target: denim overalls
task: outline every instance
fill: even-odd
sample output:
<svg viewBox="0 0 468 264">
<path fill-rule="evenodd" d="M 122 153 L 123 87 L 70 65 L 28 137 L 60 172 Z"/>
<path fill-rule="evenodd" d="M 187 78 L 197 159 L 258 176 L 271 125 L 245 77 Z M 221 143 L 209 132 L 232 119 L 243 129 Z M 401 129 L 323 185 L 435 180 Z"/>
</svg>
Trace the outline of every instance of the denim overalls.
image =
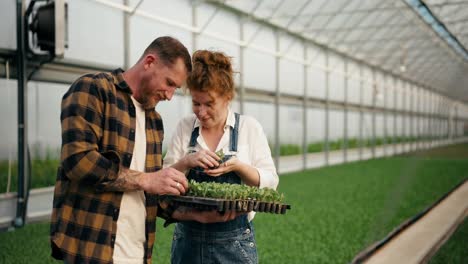
<svg viewBox="0 0 468 264">
<path fill-rule="evenodd" d="M 193 221 L 180 222 L 176 224 L 171 253 L 171 264 L 207 264 L 218 263 L 222 264 L 231 263 L 257 263 L 257 253 L 253 227 L 248 220 L 247 215 L 240 215 L 236 219 L 226 222 L 209 224 L 205 224 Z M 195 180 L 199 182 L 224 182 L 241 184 L 241 178 L 232 172 L 215 177 L 206 175 L 201 168 L 194 168 L 189 171 L 187 178 Z M 230 132 L 230 152 L 236 154 L 237 150 L 239 119 L 240 115 L 235 112 L 235 125 Z M 189 152 L 194 152 L 194 148 L 199 134 L 199 126 L 193 129 L 189 145 Z M 227 160 L 230 156 L 226 155 L 224 160 Z"/>
</svg>

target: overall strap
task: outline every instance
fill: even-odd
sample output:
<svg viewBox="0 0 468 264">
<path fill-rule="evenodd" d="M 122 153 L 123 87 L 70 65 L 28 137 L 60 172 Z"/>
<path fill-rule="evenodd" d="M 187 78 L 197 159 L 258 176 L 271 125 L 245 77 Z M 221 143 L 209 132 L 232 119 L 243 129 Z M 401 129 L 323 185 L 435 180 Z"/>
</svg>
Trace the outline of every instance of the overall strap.
<svg viewBox="0 0 468 264">
<path fill-rule="evenodd" d="M 237 152 L 238 139 L 239 129 L 239 123 L 240 115 L 239 113 L 235 113 L 235 123 L 234 127 L 231 127 L 230 134 L 230 151 L 235 152 Z M 193 149 L 196 145 L 198 136 L 199 136 L 199 127 L 195 127 L 192 131 L 191 136 L 189 143 L 189 148 Z"/>
<path fill-rule="evenodd" d="M 196 119 L 195 120 L 193 126 L 194 127 L 192 131 L 191 136 L 189 143 L 189 149 L 194 149 L 196 145 L 198 136 L 199 136 L 199 127 L 195 127 L 194 128 Z"/>
<path fill-rule="evenodd" d="M 238 139 L 239 129 L 239 124 L 240 114 L 238 113 L 234 113 L 235 115 L 235 124 L 234 128 L 232 127 L 231 126 L 230 141 L 230 151 L 233 152 L 237 152 Z"/>
<path fill-rule="evenodd" d="M 192 132 L 190 140 L 189 147 L 195 147 L 197 138 L 198 138 L 199 134 L 199 127 L 196 127 Z"/>
</svg>

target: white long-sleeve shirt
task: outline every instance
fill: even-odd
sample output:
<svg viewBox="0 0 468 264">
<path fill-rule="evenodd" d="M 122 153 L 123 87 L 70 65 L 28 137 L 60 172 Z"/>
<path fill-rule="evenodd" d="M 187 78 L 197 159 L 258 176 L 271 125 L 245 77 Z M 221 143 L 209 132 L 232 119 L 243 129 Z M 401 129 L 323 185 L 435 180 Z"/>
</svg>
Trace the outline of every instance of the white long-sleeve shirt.
<svg viewBox="0 0 468 264">
<path fill-rule="evenodd" d="M 268 142 L 262 127 L 257 120 L 249 116 L 241 115 L 239 122 L 238 147 L 236 157 L 242 162 L 256 168 L 260 177 L 259 189 L 266 187 L 276 189 L 279 180 L 268 143 Z M 195 127 L 200 127 L 200 131 L 195 148 L 195 152 L 201 149 L 209 149 L 203 138 L 199 121 L 194 114 L 193 114 L 182 119 L 178 124 L 175 132 L 168 146 L 167 154 L 164 159 L 164 167 L 169 167 L 189 153 L 189 144 L 192 131 Z M 224 133 L 219 142 L 216 151 L 222 150 L 225 155 L 234 154 L 229 151 L 230 141 L 230 127 L 234 127 L 235 123 L 235 114 L 229 109 L 227 120 L 224 129 Z M 252 212 L 249 216 L 249 220 L 253 219 L 254 214 Z"/>
</svg>

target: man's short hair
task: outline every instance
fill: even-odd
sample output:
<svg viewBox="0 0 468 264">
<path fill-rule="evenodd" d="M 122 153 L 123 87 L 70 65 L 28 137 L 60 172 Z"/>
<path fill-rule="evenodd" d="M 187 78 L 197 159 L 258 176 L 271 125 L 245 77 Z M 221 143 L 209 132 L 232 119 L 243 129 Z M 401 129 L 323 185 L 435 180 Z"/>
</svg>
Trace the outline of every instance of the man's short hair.
<svg viewBox="0 0 468 264">
<path fill-rule="evenodd" d="M 191 58 L 189 53 L 186 47 L 178 40 L 172 37 L 168 36 L 162 36 L 164 37 L 159 37 L 154 40 L 145 50 L 142 56 L 142 58 L 147 55 L 153 53 L 157 54 L 159 58 L 164 64 L 168 66 L 172 66 L 178 58 L 182 59 L 184 63 L 188 73 L 190 73 L 192 69 Z"/>
</svg>

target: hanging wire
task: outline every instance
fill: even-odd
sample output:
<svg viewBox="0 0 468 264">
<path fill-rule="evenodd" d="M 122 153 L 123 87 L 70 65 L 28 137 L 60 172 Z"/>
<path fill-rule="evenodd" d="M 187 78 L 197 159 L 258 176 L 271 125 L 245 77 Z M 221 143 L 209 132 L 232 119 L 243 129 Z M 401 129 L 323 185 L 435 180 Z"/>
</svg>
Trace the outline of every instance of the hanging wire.
<svg viewBox="0 0 468 264">
<path fill-rule="evenodd" d="M 9 193 L 10 191 L 11 184 L 12 170 L 12 153 L 11 140 L 8 144 L 8 173 L 7 182 L 6 193 Z M 9 60 L 6 60 L 6 66 L 5 64 L 6 74 L 6 79 L 7 97 L 9 101 L 10 95 L 9 82 L 10 77 L 9 64 Z"/>
</svg>

